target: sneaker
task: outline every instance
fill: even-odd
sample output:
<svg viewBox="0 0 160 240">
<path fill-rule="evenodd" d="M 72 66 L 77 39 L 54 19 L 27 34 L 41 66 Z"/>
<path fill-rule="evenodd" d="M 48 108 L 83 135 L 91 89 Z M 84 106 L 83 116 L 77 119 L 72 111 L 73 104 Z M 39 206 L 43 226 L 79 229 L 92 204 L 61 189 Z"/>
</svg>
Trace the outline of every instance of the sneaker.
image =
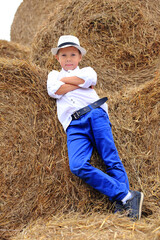
<svg viewBox="0 0 160 240">
<path fill-rule="evenodd" d="M 134 221 L 139 220 L 141 218 L 142 206 L 143 201 L 144 197 L 144 194 L 141 192 L 135 191 L 131 191 L 132 196 L 131 199 L 130 199 L 125 202 L 127 203 L 123 205 L 124 210 L 127 211 L 128 215 L 127 216 L 131 218 Z"/>
<path fill-rule="evenodd" d="M 121 202 L 116 202 L 114 208 L 115 206 L 114 213 L 123 213 L 124 212 L 124 208 L 122 202 L 120 201 Z"/>
</svg>

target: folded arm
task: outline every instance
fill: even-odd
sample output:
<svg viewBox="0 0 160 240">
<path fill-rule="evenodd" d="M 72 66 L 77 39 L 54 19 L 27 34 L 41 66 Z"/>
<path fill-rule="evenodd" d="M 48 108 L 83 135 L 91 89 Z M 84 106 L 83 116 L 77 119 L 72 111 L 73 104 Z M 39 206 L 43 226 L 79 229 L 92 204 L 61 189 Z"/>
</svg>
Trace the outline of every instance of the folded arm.
<svg viewBox="0 0 160 240">
<path fill-rule="evenodd" d="M 94 85 L 95 87 L 97 80 L 97 75 L 95 71 L 90 67 L 87 67 L 80 70 L 74 72 L 73 70 L 72 76 L 64 77 L 63 76 L 60 80 L 59 77 L 59 72 L 54 70 L 49 73 L 47 81 L 47 90 L 50 97 L 54 98 L 59 99 L 65 94 L 79 88 L 93 88 Z"/>
<path fill-rule="evenodd" d="M 80 88 L 79 85 L 79 84 L 83 84 L 84 82 L 84 80 L 78 77 L 74 76 L 70 77 L 65 77 L 60 80 L 62 82 L 66 84 L 64 84 L 57 90 L 55 94 L 59 95 L 63 95 L 67 93 L 76 89 Z"/>
</svg>

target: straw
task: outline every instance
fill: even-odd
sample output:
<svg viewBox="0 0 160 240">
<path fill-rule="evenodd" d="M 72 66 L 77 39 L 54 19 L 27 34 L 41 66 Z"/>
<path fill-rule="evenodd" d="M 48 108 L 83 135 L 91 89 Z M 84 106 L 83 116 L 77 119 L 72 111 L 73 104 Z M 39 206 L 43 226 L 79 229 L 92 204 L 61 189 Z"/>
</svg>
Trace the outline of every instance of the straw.
<svg viewBox="0 0 160 240">
<path fill-rule="evenodd" d="M 10 42 L 5 40 L 0 40 L 0 57 L 6 58 L 19 59 L 29 60 L 30 58 L 30 48 L 14 42 Z"/>
<path fill-rule="evenodd" d="M 59 7 L 42 25 L 37 32 L 33 41 L 32 58 L 34 63 L 38 64 L 39 66 L 49 68 L 47 69 L 57 68 L 54 60 L 51 55 L 51 47 L 56 46 L 59 37 L 64 34 L 69 34 L 76 35 L 80 40 L 82 46 L 86 48 L 88 52 L 82 63 L 82 67 L 84 63 L 95 68 L 98 73 L 100 78 L 105 78 L 105 72 L 109 65 L 110 67 L 123 70 L 133 70 L 152 65 L 153 61 L 157 58 L 159 52 L 160 42 L 159 20 L 160 18 L 159 10 L 150 2 L 134 0 L 135 1 L 123 0 L 118 1 L 84 0 L 80 1 L 76 0 L 72 0 L 60 9 Z M 154 17 L 152 18 L 154 8 Z"/>
<path fill-rule="evenodd" d="M 15 14 L 13 22 L 11 26 L 11 41 L 17 42 L 25 45 L 30 46 L 36 32 L 43 22 L 45 20 L 46 20 L 49 14 L 54 12 L 59 6 L 63 4 L 64 0 L 36 0 L 23 0 L 19 7 L 18 8 L 16 14 Z"/>
<path fill-rule="evenodd" d="M 16 37 L 14 41 L 33 45 L 29 48 L 13 42 L 0 41 L 0 50 L 2 58 L 0 58 L 1 119 L 1 144 L 0 177 L 1 181 L 0 192 L 0 239 L 117 239 L 153 239 L 158 240 L 160 236 L 159 222 L 160 210 L 160 163 L 159 121 L 160 111 L 160 75 L 159 58 L 160 36 L 159 28 L 160 16 L 160 4 L 158 0 L 153 1 L 123 0 L 118 1 L 86 0 L 72 0 L 62 5 L 55 1 L 55 8 L 48 12 L 49 4 L 44 7 L 44 1 L 33 1 L 25 0 L 17 11 L 13 25 L 12 34 L 15 28 Z M 108 96 L 109 116 L 111 121 L 114 138 L 120 157 L 127 171 L 131 189 L 143 191 L 145 195 L 141 221 L 134 223 L 129 221 L 125 216 L 113 215 L 114 208 L 107 197 L 94 190 L 71 173 L 69 169 L 66 141 L 66 136 L 59 122 L 57 117 L 55 100 L 49 97 L 46 90 L 47 75 L 50 70 L 61 68 L 50 53 L 51 48 L 57 45 L 58 37 L 63 34 L 73 34 L 79 38 L 82 46 L 88 50 L 87 54 L 82 61 L 81 66 L 92 66 L 98 74 L 98 83 L 95 89 L 101 97 Z M 97 152 L 93 151 L 91 163 L 105 172 L 105 167 Z M 32 60 L 28 57 L 31 50 Z"/>
</svg>

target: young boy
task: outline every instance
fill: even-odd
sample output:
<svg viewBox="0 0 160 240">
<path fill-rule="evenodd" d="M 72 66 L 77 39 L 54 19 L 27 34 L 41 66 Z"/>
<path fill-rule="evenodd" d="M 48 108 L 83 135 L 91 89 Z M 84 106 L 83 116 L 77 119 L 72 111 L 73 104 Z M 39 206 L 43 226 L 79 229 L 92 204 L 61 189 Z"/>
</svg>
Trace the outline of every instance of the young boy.
<svg viewBox="0 0 160 240">
<path fill-rule="evenodd" d="M 57 110 L 58 118 L 62 125 L 67 135 L 67 142 L 70 170 L 74 174 L 82 179 L 91 186 L 100 192 L 108 196 L 109 200 L 116 202 L 116 211 L 127 211 L 127 216 L 134 220 L 138 220 L 141 216 L 143 197 L 143 193 L 129 190 L 129 184 L 126 172 L 117 152 L 111 130 L 111 124 L 108 115 L 108 108 L 106 102 L 107 98 L 98 99 L 100 98 L 92 87 L 96 85 L 97 79 L 97 74 L 91 67 L 87 67 L 80 69 L 78 65 L 82 58 L 82 56 L 86 54 L 86 50 L 80 46 L 79 40 L 75 36 L 67 35 L 59 37 L 58 45 L 56 48 L 52 48 L 52 55 L 53 53 L 63 69 L 59 72 L 54 70 L 49 73 L 47 83 L 47 90 L 50 97 L 57 99 Z M 95 147 L 104 162 L 106 166 L 106 173 L 94 167 L 90 163 L 90 159 L 93 151 L 93 147 Z"/>
</svg>

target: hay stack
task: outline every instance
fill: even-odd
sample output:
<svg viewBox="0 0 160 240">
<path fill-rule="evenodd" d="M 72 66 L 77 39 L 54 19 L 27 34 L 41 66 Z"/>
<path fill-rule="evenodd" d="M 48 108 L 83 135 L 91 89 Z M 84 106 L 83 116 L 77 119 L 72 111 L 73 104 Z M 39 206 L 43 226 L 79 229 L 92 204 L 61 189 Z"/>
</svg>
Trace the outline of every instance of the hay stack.
<svg viewBox="0 0 160 240">
<path fill-rule="evenodd" d="M 117 1 L 84 0 L 80 2 L 75 0 L 65 8 L 61 8 L 56 21 L 55 16 L 51 16 L 46 24 L 41 27 L 34 40 L 32 56 L 34 62 L 42 67 L 53 68 L 52 64 L 58 68 L 50 54 L 51 47 L 56 45 L 60 34 L 74 34 L 78 36 L 83 46 L 88 49 L 88 55 L 84 58 L 85 64 L 93 66 L 98 73 L 99 79 L 98 92 L 100 96 L 108 95 L 109 99 L 110 116 L 113 127 L 113 131 L 117 147 L 128 174 L 132 189 L 143 190 L 145 194 L 145 199 L 142 217 L 146 217 L 145 221 L 154 226 L 154 233 L 158 229 L 156 216 L 159 211 L 160 186 L 159 171 L 159 110 L 160 82 L 159 71 L 155 76 L 155 60 L 158 54 L 159 44 L 159 30 L 154 30 L 160 25 L 156 21 L 156 17 L 152 19 L 150 14 L 154 8 L 150 1 L 140 1 L 136 0 L 132 1 L 125 0 Z M 7 239 L 29 223 L 41 216 L 49 216 L 60 212 L 63 214 L 74 210 L 85 213 L 92 211 L 103 213 L 111 207 L 106 197 L 98 193 L 71 174 L 69 169 L 65 134 L 57 119 L 55 101 L 49 98 L 46 91 L 46 84 L 47 72 L 34 65 L 21 60 L 1 58 L 0 63 L 1 105 L 1 142 L 0 177 L 1 181 L 0 194 L 0 238 Z M 104 170 L 103 166 L 95 151 L 91 162 Z M 115 219 L 113 231 L 118 230 Z M 137 230 L 145 229 L 143 223 Z M 137 70 L 125 73 L 126 69 Z M 58 238 L 64 233 L 61 228 Z M 151 65 L 147 70 L 141 68 Z M 152 215 L 152 222 L 148 219 Z M 157 10 L 154 16 L 158 16 Z M 135 224 L 131 229 L 135 229 Z"/>
<path fill-rule="evenodd" d="M 40 216 L 45 216 L 55 214 L 60 211 L 63 213 L 73 210 L 81 212 L 97 211 L 104 212 L 111 207 L 106 197 L 98 193 L 71 174 L 68 165 L 68 161 L 66 145 L 66 137 L 57 119 L 55 101 L 50 99 L 46 92 L 46 73 L 33 65 L 29 64 L 24 61 L 0 59 L 1 101 L 1 142 L 2 148 L 1 152 L 0 169 L 1 188 L 0 189 L 0 208 L 1 212 L 0 219 L 0 237 L 6 238 L 10 235 L 15 234 L 15 230 L 23 229 L 26 224 L 32 220 L 36 219 Z M 159 83 L 159 74 L 155 79 L 144 85 L 140 89 L 136 89 L 123 95 L 118 93 L 114 95 L 114 98 L 110 97 L 110 115 L 113 126 L 116 144 L 127 171 L 132 188 L 144 190 L 145 196 L 145 202 L 143 210 L 143 216 L 147 216 L 151 214 L 156 214 L 159 210 L 158 206 L 159 202 L 160 185 L 158 172 L 159 160 L 158 134 L 159 98 L 160 94 Z M 92 158 L 92 164 L 99 166 L 103 170 L 103 166 L 95 151 Z"/>
<path fill-rule="evenodd" d="M 0 56 L 6 58 L 12 58 L 28 60 L 30 59 L 30 48 L 27 47 L 13 42 L 9 42 L 4 40 L 0 40 Z"/>
<path fill-rule="evenodd" d="M 157 57 L 160 47 L 160 38 L 159 21 L 153 19 L 151 13 L 153 10 L 153 5 L 150 9 L 150 2 L 134 0 L 135 1 L 123 0 L 118 1 L 84 0 L 81 1 L 75 0 L 68 3 L 66 7 L 59 10 L 56 21 L 54 14 L 41 26 L 34 39 L 33 44 L 33 49 L 32 54 L 33 62 L 40 66 L 50 69 L 55 65 L 55 61 L 52 59 L 50 51 L 53 46 L 55 46 L 60 35 L 65 34 L 72 34 L 79 37 L 81 44 L 88 50 L 88 54 L 84 59 L 85 64 L 89 65 L 95 68 L 101 81 L 105 81 L 107 68 L 112 68 L 110 67 L 126 70 L 138 69 L 146 66 L 150 66 Z M 159 10 L 156 10 L 154 14 L 159 20 Z"/>
<path fill-rule="evenodd" d="M 107 240 L 111 239 L 120 240 L 136 240 L 134 239 L 143 240 L 149 240 L 153 239 L 155 240 L 159 240 L 160 234 L 160 229 L 159 225 L 160 217 L 157 212 L 156 218 L 151 217 L 147 219 L 147 221 L 142 220 L 136 224 L 130 221 L 126 218 L 121 218 L 115 215 L 109 214 L 96 213 L 81 215 L 77 213 L 72 212 L 64 215 L 59 214 L 48 219 L 39 219 L 36 221 L 29 224 L 22 232 L 11 240 L 21 240 L 25 239 L 29 240 L 52 239 L 79 240 L 85 239 L 86 240 Z"/>
<path fill-rule="evenodd" d="M 34 36 L 37 31 L 37 30 L 42 23 L 44 19 L 48 17 L 49 13 L 56 11 L 57 8 L 62 4 L 64 0 L 23 0 L 16 13 L 11 27 L 11 40 L 25 45 L 30 45 Z"/>
<path fill-rule="evenodd" d="M 107 209 L 107 198 L 99 194 L 88 187 L 77 178 L 70 173 L 66 145 L 66 137 L 58 121 L 56 111 L 55 101 L 50 99 L 46 91 L 46 72 L 24 61 L 0 58 L 0 77 L 1 99 L 1 140 L 0 179 L 1 179 L 0 192 L 0 238 L 6 237 L 10 234 L 15 233 L 14 230 L 18 228 L 22 228 L 32 219 L 36 219 L 38 216 L 55 213 L 60 209 L 65 212 L 69 209 L 78 209 L 83 212 L 87 211 L 95 205 L 100 209 L 105 203 Z"/>
<path fill-rule="evenodd" d="M 160 131 L 159 127 L 160 115 L 160 73 L 157 72 L 154 79 L 142 85 L 138 88 L 134 88 L 126 92 L 115 95 L 112 98 L 110 102 L 111 120 L 113 123 L 114 138 L 121 158 L 125 165 L 130 179 L 131 188 L 137 188 L 142 189 L 145 195 L 146 203 L 146 213 L 150 214 L 159 210 L 160 198 L 160 182 L 159 173 L 160 151 Z"/>
</svg>

